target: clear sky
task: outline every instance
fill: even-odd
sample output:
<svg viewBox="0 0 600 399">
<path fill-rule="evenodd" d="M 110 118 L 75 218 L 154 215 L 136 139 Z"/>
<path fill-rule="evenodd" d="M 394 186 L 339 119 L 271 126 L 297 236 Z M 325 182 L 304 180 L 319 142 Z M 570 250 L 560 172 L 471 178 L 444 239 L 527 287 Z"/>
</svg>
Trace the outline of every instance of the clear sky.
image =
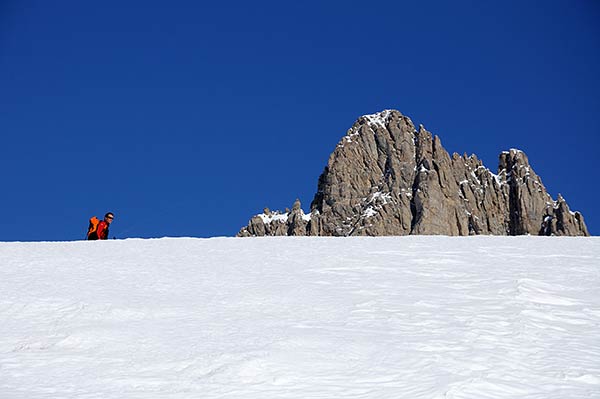
<svg viewBox="0 0 600 399">
<path fill-rule="evenodd" d="M 226 1 L 90 1 L 0 0 L 0 208 L 0 240 L 82 240 L 89 217 L 111 211 L 116 214 L 110 237 L 214 236 L 233 235 L 264 207 L 283 210 L 299 198 L 307 212 L 319 177 L 333 148 L 357 117 L 393 107 L 439 136 L 448 152 L 475 153 L 495 173 L 500 152 L 514 147 L 524 150 L 554 199 L 561 192 L 572 209 L 582 211 L 592 235 L 600 234 L 599 190 L 597 186 L 600 121 L 600 3 L 594 0 L 536 1 L 328 1 Z"/>
</svg>

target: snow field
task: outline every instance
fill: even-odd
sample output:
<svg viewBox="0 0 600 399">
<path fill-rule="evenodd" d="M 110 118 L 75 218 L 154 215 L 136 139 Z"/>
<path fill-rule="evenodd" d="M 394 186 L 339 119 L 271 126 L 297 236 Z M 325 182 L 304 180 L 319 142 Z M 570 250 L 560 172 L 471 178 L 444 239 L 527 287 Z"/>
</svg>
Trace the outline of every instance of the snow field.
<svg viewBox="0 0 600 399">
<path fill-rule="evenodd" d="M 54 243 L 0 243 L 0 398 L 364 398 L 600 398 L 600 240 L 596 238 L 518 237 L 407 237 L 381 238 L 255 238 L 171 239 Z"/>
</svg>

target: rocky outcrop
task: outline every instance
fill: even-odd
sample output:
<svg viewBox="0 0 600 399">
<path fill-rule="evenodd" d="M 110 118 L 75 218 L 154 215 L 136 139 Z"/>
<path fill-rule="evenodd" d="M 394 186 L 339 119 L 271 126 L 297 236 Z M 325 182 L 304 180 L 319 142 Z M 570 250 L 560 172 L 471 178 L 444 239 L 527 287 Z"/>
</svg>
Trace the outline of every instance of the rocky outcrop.
<svg viewBox="0 0 600 399">
<path fill-rule="evenodd" d="M 240 230 L 237 236 L 294 235 L 338 236 L 365 235 L 373 236 L 418 234 L 437 235 L 472 235 L 481 234 L 504 235 L 589 235 L 582 214 L 571 211 L 561 195 L 554 201 L 530 165 L 527 156 L 521 151 L 513 149 L 500 154 L 498 171 L 495 175 L 474 155 L 449 155 L 442 145 L 439 137 L 434 136 L 421 125 L 417 130 L 409 118 L 394 110 L 388 110 L 359 118 L 336 147 L 318 181 L 318 188 L 310 207 L 310 214 L 305 215 L 297 199 L 291 211 L 273 212 L 267 210 L 251 219 L 248 225 Z"/>
<path fill-rule="evenodd" d="M 265 208 L 262 213 L 251 218 L 248 225 L 240 231 L 237 236 L 302 236 L 307 234 L 311 220 L 310 215 L 305 215 L 301 207 L 301 202 L 297 199 L 293 205 L 292 210 L 286 209 L 285 212 L 276 211 L 272 212 L 269 208 Z"/>
</svg>

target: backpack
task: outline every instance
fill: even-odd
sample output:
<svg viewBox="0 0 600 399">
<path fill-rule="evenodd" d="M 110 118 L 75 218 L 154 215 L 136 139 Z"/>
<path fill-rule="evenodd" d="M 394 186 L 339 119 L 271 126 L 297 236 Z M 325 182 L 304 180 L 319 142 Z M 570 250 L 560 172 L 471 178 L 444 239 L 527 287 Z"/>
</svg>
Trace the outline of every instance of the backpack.
<svg viewBox="0 0 600 399">
<path fill-rule="evenodd" d="M 97 239 L 97 235 L 95 234 L 99 223 L 100 223 L 100 221 L 96 216 L 92 216 L 89 221 L 89 225 L 87 234 L 87 238 L 90 239 L 90 235 L 94 235 L 96 236 L 95 238 Z"/>
</svg>

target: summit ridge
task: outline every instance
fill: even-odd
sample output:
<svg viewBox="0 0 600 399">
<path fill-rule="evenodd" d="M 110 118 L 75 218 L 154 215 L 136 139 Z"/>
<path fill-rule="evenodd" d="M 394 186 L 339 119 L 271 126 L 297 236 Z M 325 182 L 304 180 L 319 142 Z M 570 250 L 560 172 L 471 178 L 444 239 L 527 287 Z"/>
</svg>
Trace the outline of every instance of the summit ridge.
<svg viewBox="0 0 600 399">
<path fill-rule="evenodd" d="M 266 209 L 262 214 L 252 217 L 248 224 L 239 231 L 238 236 L 290 235 L 333 236 L 447 235 L 452 236 L 481 235 L 547 235 L 590 236 L 581 213 L 571 211 L 563 197 L 553 200 L 539 177 L 533 170 L 525 153 L 513 148 L 500 154 L 497 173 L 493 173 L 474 155 L 449 154 L 443 147 L 439 137 L 426 130 L 423 124 L 416 128 L 410 118 L 395 110 L 386 110 L 359 117 L 335 148 L 318 180 L 317 191 L 312 201 L 309 214 L 304 213 L 297 199 L 292 210 L 285 213 Z"/>
</svg>

